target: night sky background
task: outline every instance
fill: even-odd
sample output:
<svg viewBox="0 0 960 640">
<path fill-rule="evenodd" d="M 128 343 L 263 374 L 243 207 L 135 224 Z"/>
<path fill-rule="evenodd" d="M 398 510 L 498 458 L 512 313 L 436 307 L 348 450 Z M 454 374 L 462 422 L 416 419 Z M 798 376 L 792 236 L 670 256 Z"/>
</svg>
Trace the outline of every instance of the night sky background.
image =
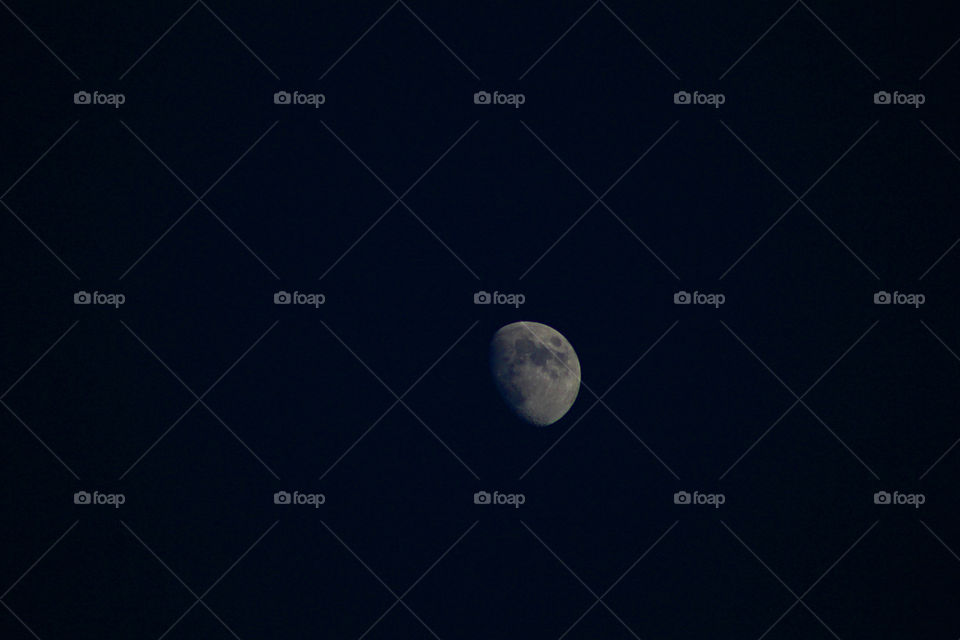
<svg viewBox="0 0 960 640">
<path fill-rule="evenodd" d="M 0 638 L 543 638 L 944 638 L 960 637 L 960 520 L 956 512 L 960 471 L 960 314 L 956 286 L 960 263 L 958 76 L 960 24 L 950 3 L 697 3 L 341 2 L 52 3 L 3 0 L 0 10 L 0 293 L 2 297 Z M 580 397 L 565 418 L 546 429 L 523 424 L 502 403 L 487 372 L 487 343 L 498 328 L 517 319 L 549 323 L 573 343 L 584 371 Z M 522 308 L 473 305 L 478 290 L 525 294 Z M 79 290 L 125 294 L 122 308 L 72 304 Z M 525 494 L 522 508 L 473 504 L 479 490 Z M 673 305 L 680 290 L 725 294 L 723 307 Z M 125 494 L 122 508 L 73 504 L 76 491 Z M 725 494 L 722 508 L 673 504 L 676 491 Z M 272 304 L 278 290 L 325 294 L 322 307 Z M 925 294 L 922 307 L 872 304 L 879 290 Z M 325 494 L 320 509 L 272 502 L 280 490 Z M 73 103 L 80 90 L 125 94 L 121 108 Z M 325 94 L 322 107 L 273 104 L 280 90 Z M 880 90 L 925 94 L 922 107 L 873 104 Z M 673 104 L 680 90 L 724 94 L 723 107 Z M 474 92 L 524 93 L 524 106 L 475 105 Z M 873 504 L 876 491 L 924 494 L 922 507 Z"/>
</svg>

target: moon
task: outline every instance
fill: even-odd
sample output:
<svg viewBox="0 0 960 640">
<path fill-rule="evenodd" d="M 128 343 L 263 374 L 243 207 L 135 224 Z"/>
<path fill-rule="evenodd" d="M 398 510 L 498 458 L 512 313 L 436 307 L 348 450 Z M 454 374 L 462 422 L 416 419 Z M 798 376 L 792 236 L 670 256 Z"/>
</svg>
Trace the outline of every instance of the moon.
<svg viewBox="0 0 960 640">
<path fill-rule="evenodd" d="M 570 410 L 578 394 L 581 375 L 579 360 L 572 346 L 564 336 L 549 326 L 536 322 L 522 321 L 506 325 L 495 333 L 490 344 L 489 356 L 491 373 L 497 388 L 507 405 L 522 419 L 537 426 L 547 426 L 559 420 Z"/>
</svg>

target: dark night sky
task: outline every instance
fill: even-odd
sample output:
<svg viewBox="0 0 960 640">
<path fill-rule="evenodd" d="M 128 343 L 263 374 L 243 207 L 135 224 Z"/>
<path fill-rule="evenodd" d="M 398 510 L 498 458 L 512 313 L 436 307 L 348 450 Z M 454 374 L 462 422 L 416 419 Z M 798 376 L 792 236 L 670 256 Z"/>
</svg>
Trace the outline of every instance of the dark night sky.
<svg viewBox="0 0 960 640">
<path fill-rule="evenodd" d="M 960 521 L 957 517 L 960 358 L 959 249 L 960 131 L 956 115 L 960 28 L 947 3 L 593 3 L 227 3 L 208 0 L 131 7 L 4 0 L 0 12 L 3 81 L 0 98 L 0 288 L 4 307 L 0 370 L 4 550 L 0 571 L 0 638 L 561 638 L 955 638 L 960 635 Z M 524 425 L 500 401 L 487 370 L 487 344 L 496 329 L 517 319 L 548 323 L 568 337 L 580 357 L 584 384 L 570 414 L 547 429 Z M 473 305 L 477 290 L 524 294 L 522 308 Z M 479 490 L 525 494 L 521 509 L 472 503 Z M 322 307 L 272 304 L 278 290 L 325 294 Z M 676 291 L 724 294 L 722 307 L 674 305 Z M 72 303 L 79 290 L 124 294 L 120 308 Z M 325 95 L 322 107 L 273 104 L 277 90 Z M 923 306 L 874 305 L 876 291 L 924 294 Z M 77 91 L 124 94 L 122 107 L 73 104 Z M 124 494 L 122 507 L 73 504 L 77 491 Z M 324 494 L 321 507 L 273 504 L 276 491 Z M 525 95 L 522 107 L 473 104 L 477 91 Z M 724 495 L 722 507 L 673 504 L 677 491 Z M 674 104 L 677 91 L 724 95 L 722 107 Z M 877 91 L 924 95 L 923 106 L 873 104 Z M 877 491 L 924 495 L 923 506 L 873 504 Z"/>
</svg>

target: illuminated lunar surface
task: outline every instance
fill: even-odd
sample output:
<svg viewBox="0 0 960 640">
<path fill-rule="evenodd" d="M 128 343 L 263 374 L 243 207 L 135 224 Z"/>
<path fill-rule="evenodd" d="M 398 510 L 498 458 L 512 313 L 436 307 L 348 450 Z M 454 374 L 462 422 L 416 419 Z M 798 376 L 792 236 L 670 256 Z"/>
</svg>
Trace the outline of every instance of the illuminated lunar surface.
<svg viewBox="0 0 960 640">
<path fill-rule="evenodd" d="M 547 426 L 559 420 L 569 411 L 578 394 L 580 383 L 580 363 L 573 348 L 564 336 L 549 326 L 535 322 L 522 321 L 503 326 L 491 339 L 489 356 L 491 372 L 498 390 L 506 403 L 521 419 L 538 426 Z"/>
</svg>

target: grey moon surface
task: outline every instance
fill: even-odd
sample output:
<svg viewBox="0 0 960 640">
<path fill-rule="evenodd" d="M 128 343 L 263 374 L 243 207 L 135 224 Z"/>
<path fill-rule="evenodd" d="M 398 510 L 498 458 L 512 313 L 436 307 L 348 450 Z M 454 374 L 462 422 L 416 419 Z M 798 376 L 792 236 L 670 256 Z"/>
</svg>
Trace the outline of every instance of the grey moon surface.
<svg viewBox="0 0 960 640">
<path fill-rule="evenodd" d="M 522 419 L 537 426 L 547 426 L 561 419 L 572 406 L 578 394 L 581 374 L 579 359 L 569 341 L 559 332 L 547 325 L 535 322 L 522 321 L 506 325 L 495 333 L 490 343 L 489 356 L 491 373 L 498 391 L 508 406 Z"/>
</svg>

